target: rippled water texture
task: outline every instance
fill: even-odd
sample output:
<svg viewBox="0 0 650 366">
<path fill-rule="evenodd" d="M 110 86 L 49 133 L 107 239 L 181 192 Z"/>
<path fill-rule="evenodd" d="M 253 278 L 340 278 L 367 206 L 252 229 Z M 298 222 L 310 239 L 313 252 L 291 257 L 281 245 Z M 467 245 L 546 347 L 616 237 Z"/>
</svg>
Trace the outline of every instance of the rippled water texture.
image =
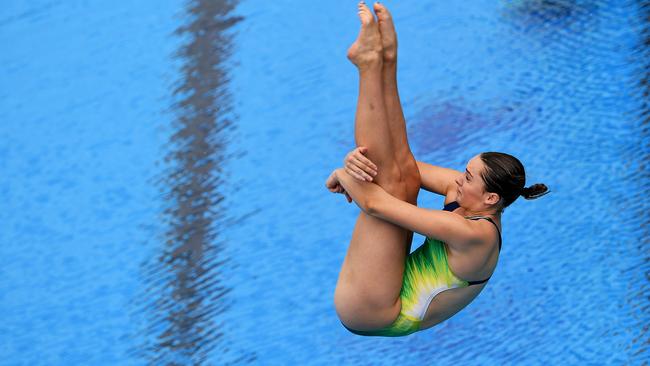
<svg viewBox="0 0 650 366">
<path fill-rule="evenodd" d="M 642 365 L 649 361 L 650 199 L 650 105 L 650 1 L 545 0 L 446 2 L 385 2 L 393 12 L 399 38 L 399 87 L 416 159 L 460 170 L 479 151 L 505 151 L 518 157 L 526 167 L 528 185 L 543 181 L 553 192 L 536 201 L 516 201 L 503 216 L 503 249 L 496 272 L 481 295 L 458 315 L 434 328 L 403 338 L 370 338 L 353 335 L 342 327 L 332 306 L 335 284 L 359 209 L 323 188 L 325 179 L 352 148 L 358 77 L 345 55 L 359 28 L 355 1 L 320 2 L 199 0 L 189 1 L 115 3 L 55 1 L 8 2 L 0 11 L 0 211 L 0 365 L 192 365 L 196 364 L 395 365 Z M 422 192 L 418 205 L 439 210 L 443 198 Z M 416 234 L 414 248 L 424 239 Z"/>
</svg>

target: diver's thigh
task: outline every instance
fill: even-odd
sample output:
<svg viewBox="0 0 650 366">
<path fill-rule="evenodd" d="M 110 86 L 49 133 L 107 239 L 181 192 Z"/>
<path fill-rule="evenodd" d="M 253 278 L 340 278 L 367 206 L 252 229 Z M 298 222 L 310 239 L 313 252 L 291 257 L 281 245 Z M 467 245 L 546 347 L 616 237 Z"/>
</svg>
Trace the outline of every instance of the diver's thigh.
<svg viewBox="0 0 650 366">
<path fill-rule="evenodd" d="M 338 286 L 346 286 L 364 295 L 359 298 L 368 308 L 377 309 L 392 308 L 398 299 L 401 288 L 404 269 L 406 241 L 408 232 L 402 228 L 377 218 L 368 215 L 362 212 L 358 217 L 341 271 Z"/>
</svg>

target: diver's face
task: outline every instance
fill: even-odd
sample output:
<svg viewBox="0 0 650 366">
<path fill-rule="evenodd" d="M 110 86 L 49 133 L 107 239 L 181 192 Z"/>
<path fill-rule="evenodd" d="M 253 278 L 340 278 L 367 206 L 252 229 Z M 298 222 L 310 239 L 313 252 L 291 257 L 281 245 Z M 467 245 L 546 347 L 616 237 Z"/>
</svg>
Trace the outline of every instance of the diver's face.
<svg viewBox="0 0 650 366">
<path fill-rule="evenodd" d="M 481 204 L 484 199 L 485 187 L 481 174 L 484 168 L 484 164 L 478 155 L 470 160 L 467 165 L 464 174 L 456 179 L 458 197 L 457 201 L 465 207 L 474 207 Z"/>
</svg>

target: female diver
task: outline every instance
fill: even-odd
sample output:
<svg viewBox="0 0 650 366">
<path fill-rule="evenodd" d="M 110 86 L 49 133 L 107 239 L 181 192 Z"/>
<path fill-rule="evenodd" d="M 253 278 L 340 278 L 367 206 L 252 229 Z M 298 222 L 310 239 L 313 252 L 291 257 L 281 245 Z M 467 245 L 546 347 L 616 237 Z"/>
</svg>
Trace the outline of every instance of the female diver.
<svg viewBox="0 0 650 366">
<path fill-rule="evenodd" d="M 415 161 L 407 140 L 405 122 L 398 94 L 396 77 L 397 39 L 390 13 L 382 4 L 375 3 L 373 7 L 378 20 L 362 1 L 358 6 L 361 29 L 357 39 L 348 50 L 348 58 L 359 70 L 359 93 L 355 122 L 355 142 L 358 147 L 345 157 L 345 168 L 336 169 L 325 182 L 331 192 L 344 194 L 361 208 L 339 276 L 334 297 L 335 308 L 342 323 L 349 330 L 358 335 L 401 336 L 431 327 L 449 318 L 469 304 L 482 290 L 495 268 L 501 244 L 501 212 L 520 195 L 530 200 L 549 192 L 545 185 L 539 183 L 525 189 L 525 171 L 519 160 L 505 153 L 486 152 L 473 157 L 462 172 Z M 420 188 L 446 196 L 444 210 L 430 210 L 417 207 L 417 198 Z M 428 237 L 424 244 L 410 254 L 413 231 Z"/>
</svg>

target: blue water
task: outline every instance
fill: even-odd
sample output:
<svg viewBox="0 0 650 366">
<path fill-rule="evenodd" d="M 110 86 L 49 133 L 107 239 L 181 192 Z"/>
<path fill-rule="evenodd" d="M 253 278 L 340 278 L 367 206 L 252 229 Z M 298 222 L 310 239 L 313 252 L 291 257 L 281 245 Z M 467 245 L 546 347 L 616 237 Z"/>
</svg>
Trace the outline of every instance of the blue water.
<svg viewBox="0 0 650 366">
<path fill-rule="evenodd" d="M 648 46 L 650 4 L 643 1 L 547 1 L 385 2 L 394 15 L 399 39 L 399 86 L 415 158 L 459 170 L 481 151 L 505 151 L 518 157 L 526 166 L 527 184 L 546 183 L 553 192 L 536 201 L 517 200 L 503 215 L 503 249 L 496 272 L 482 294 L 458 315 L 436 327 L 404 338 L 364 338 L 349 333 L 340 324 L 332 305 L 335 284 L 359 209 L 325 190 L 324 180 L 354 146 L 353 127 L 358 78 L 344 54 L 358 31 L 355 2 L 232 1 L 115 2 L 48 1 L 8 2 L 0 10 L 0 217 L 0 365 L 278 364 L 413 365 L 639 365 L 648 363 L 649 211 Z M 418 205 L 439 210 L 443 198 L 423 192 Z M 414 248 L 424 239 L 416 234 Z"/>
</svg>

